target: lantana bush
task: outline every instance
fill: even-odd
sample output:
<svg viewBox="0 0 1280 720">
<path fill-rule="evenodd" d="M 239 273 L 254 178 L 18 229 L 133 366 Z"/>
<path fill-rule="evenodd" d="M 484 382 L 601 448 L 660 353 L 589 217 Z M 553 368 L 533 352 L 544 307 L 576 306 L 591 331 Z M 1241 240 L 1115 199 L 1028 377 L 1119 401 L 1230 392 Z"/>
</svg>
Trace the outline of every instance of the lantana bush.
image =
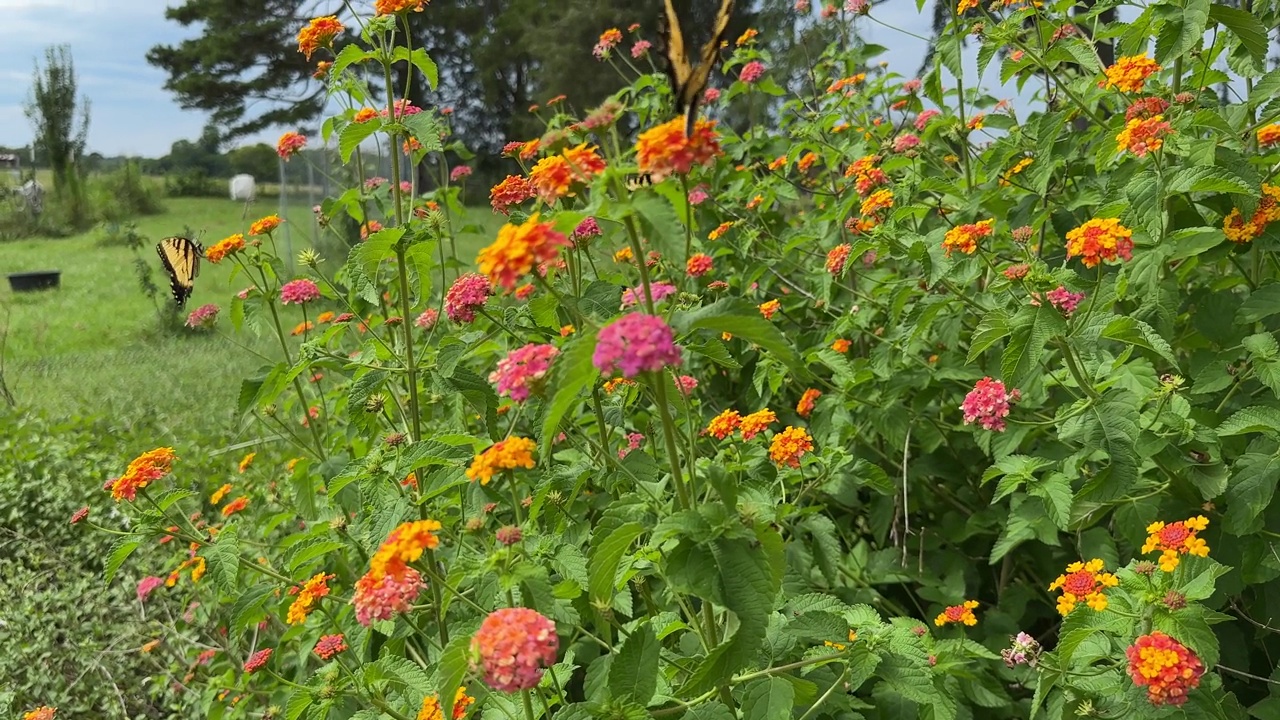
<svg viewBox="0 0 1280 720">
<path fill-rule="evenodd" d="M 778 78 L 755 30 L 728 42 L 718 62 L 728 84 L 706 90 L 703 112 L 687 135 L 641 31 L 604 28 L 594 54 L 635 81 L 595 109 L 578 112 L 562 97 L 536 108 L 546 134 L 506 145 L 510 173 L 489 196 L 506 223 L 477 255 L 458 255 L 461 180 L 447 108 L 419 108 L 394 92 L 407 72 L 440 82 L 428 53 L 403 41 L 409 24 L 433 21 L 427 3 L 378 0 L 371 16 L 315 18 L 297 37 L 343 111 L 322 125 L 357 180 L 318 209 L 322 225 L 346 214 L 363 235 L 346 259 L 303 252 L 292 275 L 274 240 L 282 220 L 271 215 L 208 249 L 207 261 L 237 268 L 224 310 L 198 308 L 189 326 L 254 328 L 278 337 L 280 354 L 240 388 L 241 409 L 256 431 L 223 477 L 190 474 L 179 440 L 136 449 L 77 522 L 119 535 L 106 581 L 137 582 L 139 604 L 160 593 L 189 600 L 191 611 L 169 627 L 173 682 L 201 718 L 667 719 L 1277 717 L 1280 637 L 1280 342 L 1280 70 L 1267 71 L 1268 32 L 1280 24 L 1275 3 L 1156 2 L 1144 4 L 960 0 L 937 41 L 932 68 L 917 80 L 879 61 L 880 46 L 837 42 L 816 58 L 804 80 Z M 364 178 L 364 141 L 389 145 L 396 179 L 432 155 L 440 186 Z M 981 91 L 959 60 L 967 42 L 978 62 L 1036 98 L 1029 110 Z M 820 8 L 802 1 L 795 8 L 826 24 L 879 22 L 867 2 Z M 160 542 L 174 551 L 167 567 L 125 565 L 134 549 Z M 773 127 L 729 123 L 751 107 L 772 107 Z M 277 148 L 286 160 L 312 140 L 291 131 Z"/>
</svg>

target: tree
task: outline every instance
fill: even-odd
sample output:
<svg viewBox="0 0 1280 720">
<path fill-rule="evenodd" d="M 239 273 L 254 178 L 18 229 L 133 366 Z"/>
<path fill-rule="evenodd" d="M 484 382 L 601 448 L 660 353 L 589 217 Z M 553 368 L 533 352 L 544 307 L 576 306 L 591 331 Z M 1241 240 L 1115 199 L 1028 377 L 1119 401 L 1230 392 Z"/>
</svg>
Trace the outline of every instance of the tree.
<svg viewBox="0 0 1280 720">
<path fill-rule="evenodd" d="M 147 61 L 170 74 L 164 88 L 175 93 L 182 108 L 211 112 L 211 120 L 223 129 L 225 138 L 231 139 L 276 126 L 295 127 L 317 117 L 325 106 L 324 86 L 311 78 L 316 60 L 309 61 L 297 52 L 296 33 L 314 14 L 332 14 L 325 10 L 342 6 L 340 2 L 300 3 L 295 0 L 188 0 L 180 6 L 166 9 L 166 17 L 186 27 L 203 24 L 203 34 L 176 44 L 151 47 L 146 56 Z"/>
<path fill-rule="evenodd" d="M 55 193 L 60 196 L 70 193 L 74 198 L 79 192 L 77 162 L 82 156 L 85 148 L 89 119 L 89 104 L 86 99 L 79 97 L 74 63 L 67 45 L 47 47 L 43 69 L 36 61 L 30 97 L 23 110 L 34 128 L 36 145 L 42 149 L 52 170 Z"/>
<path fill-rule="evenodd" d="M 244 173 L 251 175 L 260 180 L 274 178 L 278 171 L 279 160 L 274 149 L 264 142 L 235 148 L 227 153 L 231 171 L 236 174 Z"/>
</svg>

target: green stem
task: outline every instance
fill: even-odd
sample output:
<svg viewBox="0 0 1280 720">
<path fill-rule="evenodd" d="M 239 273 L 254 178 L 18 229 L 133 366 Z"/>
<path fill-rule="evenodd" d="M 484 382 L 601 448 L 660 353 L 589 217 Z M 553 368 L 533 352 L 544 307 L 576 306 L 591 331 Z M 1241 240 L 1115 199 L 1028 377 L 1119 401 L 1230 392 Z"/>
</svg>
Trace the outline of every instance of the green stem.
<svg viewBox="0 0 1280 720">
<path fill-rule="evenodd" d="M 431 582 L 430 586 L 433 598 L 433 608 L 442 648 L 448 645 L 449 641 L 448 631 L 444 616 L 441 591 L 437 583 Z M 433 572 L 437 566 L 433 549 L 427 547 L 424 552 L 427 563 Z"/>
<path fill-rule="evenodd" d="M 679 463 L 678 447 L 676 442 L 674 423 L 669 410 L 663 375 L 657 374 L 651 374 L 651 380 L 663 428 L 664 439 L 671 466 L 673 480 L 676 488 L 680 509 L 687 509 L 691 507 L 691 502 L 687 488 L 684 483 Z"/>
<path fill-rule="evenodd" d="M 1063 357 L 1072 376 L 1084 392 L 1091 398 L 1096 400 L 1100 397 L 1098 393 L 1091 383 L 1086 380 L 1077 363 L 1077 360 L 1072 349 L 1064 338 L 1058 337 L 1057 342 L 1063 353 Z"/>
<path fill-rule="evenodd" d="M 401 320 L 405 349 L 405 358 L 409 391 L 409 412 L 411 424 L 411 437 L 414 442 L 421 441 L 421 425 L 417 376 L 413 343 L 413 324 L 410 319 L 409 284 L 407 270 L 406 249 L 402 244 L 397 246 L 396 253 L 400 290 Z"/>
</svg>

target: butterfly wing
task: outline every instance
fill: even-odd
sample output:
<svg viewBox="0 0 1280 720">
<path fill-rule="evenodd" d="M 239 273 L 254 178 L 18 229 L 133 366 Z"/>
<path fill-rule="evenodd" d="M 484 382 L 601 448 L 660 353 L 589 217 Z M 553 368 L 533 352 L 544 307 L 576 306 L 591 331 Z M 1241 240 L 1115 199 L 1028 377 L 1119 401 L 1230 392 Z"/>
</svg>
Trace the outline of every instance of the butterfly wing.
<svg viewBox="0 0 1280 720">
<path fill-rule="evenodd" d="M 170 278 L 171 290 L 176 304 L 181 308 L 192 293 L 194 280 L 198 275 L 200 258 L 203 254 L 203 248 L 197 243 L 188 238 L 180 237 L 170 237 L 163 240 L 155 247 Z"/>
<path fill-rule="evenodd" d="M 696 67 L 692 64 L 687 43 L 679 23 L 672 0 L 664 0 L 664 15 L 660 24 L 660 35 L 666 60 L 666 69 L 675 98 L 677 111 L 685 116 L 686 137 L 692 134 L 700 101 L 705 90 L 732 16 L 735 0 L 722 0 L 714 21 L 712 38 L 702 47 Z"/>
</svg>

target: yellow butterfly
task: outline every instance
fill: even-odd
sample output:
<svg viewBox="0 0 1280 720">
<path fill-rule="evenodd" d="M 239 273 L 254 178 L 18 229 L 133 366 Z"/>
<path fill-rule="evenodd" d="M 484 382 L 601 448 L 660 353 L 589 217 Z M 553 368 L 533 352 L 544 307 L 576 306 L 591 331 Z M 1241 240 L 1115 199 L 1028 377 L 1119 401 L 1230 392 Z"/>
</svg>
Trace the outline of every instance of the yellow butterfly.
<svg viewBox="0 0 1280 720">
<path fill-rule="evenodd" d="M 183 307 L 193 290 L 193 281 L 198 276 L 200 259 L 204 254 L 203 246 L 188 238 L 175 236 L 166 238 L 159 242 L 156 247 L 158 253 L 170 278 L 172 295 L 179 308 Z"/>
</svg>

